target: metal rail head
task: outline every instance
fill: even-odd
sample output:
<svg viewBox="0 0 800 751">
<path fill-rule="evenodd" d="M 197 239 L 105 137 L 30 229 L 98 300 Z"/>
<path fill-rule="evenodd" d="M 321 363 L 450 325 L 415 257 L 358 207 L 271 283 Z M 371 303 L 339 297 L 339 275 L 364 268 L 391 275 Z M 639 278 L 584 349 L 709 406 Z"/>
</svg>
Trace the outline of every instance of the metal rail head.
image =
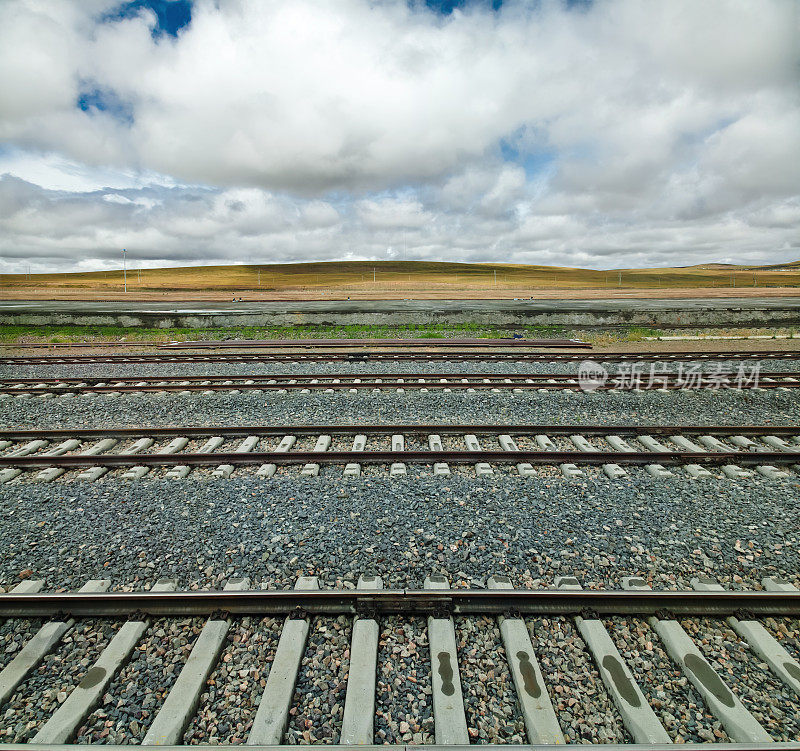
<svg viewBox="0 0 800 751">
<path fill-rule="evenodd" d="M 137 613 L 161 617 L 208 616 L 221 611 L 235 616 L 297 613 L 358 615 L 365 610 L 380 614 L 423 615 L 457 614 L 462 615 L 521 613 L 528 615 L 554 615 L 579 616 L 588 610 L 603 616 L 620 615 L 654 615 L 662 610 L 681 616 L 729 617 L 744 609 L 758 616 L 800 616 L 800 592 L 734 591 L 571 590 L 555 589 L 525 590 L 467 589 L 423 590 L 407 589 L 351 590 L 166 591 L 79 593 L 12 593 L 0 595 L 0 617 L 48 617 L 57 614 L 68 614 L 75 617 L 130 617 Z"/>
<path fill-rule="evenodd" d="M 517 464 L 523 462 L 535 464 L 582 464 L 599 465 L 610 463 L 629 465 L 670 464 L 726 465 L 736 463 L 744 465 L 787 465 L 800 464 L 800 451 L 769 451 L 754 453 L 732 452 L 632 452 L 600 451 L 589 453 L 578 451 L 517 451 L 453 450 L 429 451 L 334 451 L 258 452 L 129 454 L 0 456 L 0 467 L 32 468 L 41 466 L 52 467 L 80 467 L 103 466 L 107 467 L 184 465 L 199 466 L 219 464 L 240 465 L 273 464 L 277 465 L 374 463 L 383 464 L 403 463 L 424 464 L 448 463 L 469 464 L 480 462 L 499 464 Z"/>
<path fill-rule="evenodd" d="M 558 352 L 477 352 L 472 349 L 460 351 L 410 353 L 406 350 L 386 351 L 361 350 L 356 353 L 336 353 L 314 354 L 303 352 L 249 354 L 228 352 L 195 354 L 176 350 L 173 354 L 143 353 L 133 353 L 126 355 L 24 355 L 0 358 L 0 365 L 33 364 L 115 363 L 138 363 L 161 362 L 177 363 L 208 362 L 288 362 L 302 360 L 309 362 L 385 360 L 402 361 L 485 361 L 494 360 L 533 361 L 581 361 L 587 359 L 585 354 Z M 800 351 L 753 351 L 745 352 L 718 351 L 700 352 L 694 351 L 619 353 L 597 353 L 594 357 L 605 362 L 681 360 L 739 360 L 772 359 L 800 360 Z"/>
<path fill-rule="evenodd" d="M 225 437 L 301 435 L 355 435 L 361 433 L 372 435 L 404 434 L 409 435 L 497 435 L 506 434 L 514 436 L 531 435 L 553 435 L 560 436 L 576 434 L 599 436 L 611 434 L 622 436 L 645 435 L 750 435 L 755 436 L 800 434 L 798 425 L 658 425 L 544 425 L 522 424 L 515 425 L 499 424 L 430 424 L 398 425 L 378 424 L 356 425 L 250 425 L 210 427 L 202 426 L 169 427 L 145 426 L 131 428 L 84 428 L 74 427 L 51 429 L 0 429 L 0 440 L 31 440 L 39 438 L 75 437 L 79 438 L 118 437 L 122 438 L 143 436 L 164 437 L 184 436 L 201 437 L 220 435 Z M 736 455 L 748 456 L 746 451 Z"/>
</svg>

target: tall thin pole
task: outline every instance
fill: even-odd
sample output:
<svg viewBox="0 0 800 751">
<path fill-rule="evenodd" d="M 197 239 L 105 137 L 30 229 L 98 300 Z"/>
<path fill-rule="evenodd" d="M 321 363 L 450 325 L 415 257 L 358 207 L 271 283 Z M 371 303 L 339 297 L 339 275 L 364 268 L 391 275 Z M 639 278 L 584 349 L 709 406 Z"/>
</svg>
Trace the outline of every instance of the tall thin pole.
<svg viewBox="0 0 800 751">
<path fill-rule="evenodd" d="M 258 285 L 260 288 L 261 284 L 261 271 L 259 267 L 258 272 Z"/>
<path fill-rule="evenodd" d="M 127 290 L 127 284 L 126 261 L 126 249 L 123 249 L 122 254 L 123 252 L 123 257 L 124 279 L 124 291 L 126 294 Z"/>
<path fill-rule="evenodd" d="M 373 271 L 373 281 L 375 284 L 376 280 L 376 270 L 374 266 Z"/>
<path fill-rule="evenodd" d="M 494 285 L 496 288 L 497 284 L 497 272 L 498 271 L 494 270 Z"/>
</svg>

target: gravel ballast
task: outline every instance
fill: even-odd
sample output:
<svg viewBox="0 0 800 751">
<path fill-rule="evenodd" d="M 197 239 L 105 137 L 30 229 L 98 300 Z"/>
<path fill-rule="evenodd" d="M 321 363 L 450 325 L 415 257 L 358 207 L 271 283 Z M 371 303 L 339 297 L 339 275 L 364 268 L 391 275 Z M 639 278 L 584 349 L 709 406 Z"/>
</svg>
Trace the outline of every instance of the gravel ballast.
<svg viewBox="0 0 800 751">
<path fill-rule="evenodd" d="M 223 577 L 249 576 L 254 586 L 292 586 L 299 575 L 320 575 L 322 586 L 331 586 L 336 578 L 355 584 L 361 572 L 383 576 L 387 586 L 419 586 L 433 568 L 482 580 L 494 573 L 509 574 L 516 586 L 549 585 L 557 575 L 576 575 L 586 587 L 614 586 L 622 575 L 642 575 L 657 588 L 690 587 L 690 578 L 701 573 L 717 577 L 727 586 L 759 587 L 762 576 L 781 576 L 799 584 L 800 502 L 797 479 L 696 482 L 682 477 L 659 481 L 639 469 L 615 483 L 598 474 L 577 479 L 543 476 L 523 478 L 508 473 L 479 479 L 465 476 L 343 479 L 340 471 L 314 478 L 297 475 L 264 480 L 253 475 L 208 481 L 204 480 L 32 484 L 0 487 L 0 546 L 3 550 L 0 580 L 7 588 L 18 582 L 20 574 L 44 579 L 46 588 L 80 588 L 89 578 L 110 577 L 113 588 L 151 586 L 159 577 L 176 577 L 180 586 L 217 587 Z M 736 507 L 737 515 L 720 512 Z"/>
<path fill-rule="evenodd" d="M 24 743 L 30 740 L 47 720 L 58 708 L 81 680 L 113 636 L 120 624 L 113 620 L 98 620 L 79 621 L 61 640 L 36 669 L 32 671 L 0 708 L 0 739 L 5 742 Z"/>
<path fill-rule="evenodd" d="M 219 392 L 209 395 L 195 393 L 190 396 L 175 393 L 40 399 L 11 399 L 0 402 L 0 418 L 6 426 L 19 428 L 140 426 L 344 424 L 470 423 L 549 424 L 740 424 L 796 424 L 800 418 L 800 391 L 720 391 L 591 393 L 559 391 L 545 393 L 501 391 L 451 392 L 408 389 L 404 393 L 363 391 L 353 394 L 347 391 L 332 393 L 241 393 Z"/>
<path fill-rule="evenodd" d="M 512 466 L 497 466 L 492 476 L 478 478 L 470 465 L 438 478 L 426 467 L 409 464 L 407 476 L 388 477 L 388 466 L 365 465 L 361 478 L 343 478 L 343 466 L 322 466 L 319 477 L 302 477 L 299 467 L 280 468 L 272 479 L 255 477 L 255 468 L 237 468 L 229 479 L 212 479 L 210 470 L 194 470 L 185 480 L 166 480 L 161 467 L 137 481 L 119 481 L 119 470 L 96 482 L 75 481 L 73 471 L 50 483 L 34 480 L 34 471 L 0 487 L 0 587 L 6 591 L 26 578 L 45 580 L 45 590 L 78 588 L 94 577 L 111 579 L 111 590 L 146 590 L 162 577 L 176 578 L 180 589 L 221 588 L 228 579 L 248 576 L 252 587 L 291 588 L 299 576 L 318 576 L 321 588 L 354 587 L 361 574 L 380 575 L 388 588 L 421 588 L 428 573 L 443 573 L 454 587 L 483 587 L 491 574 L 507 574 L 515 587 L 552 587 L 557 576 L 574 575 L 586 589 L 619 588 L 622 576 L 639 575 L 655 589 L 690 589 L 693 576 L 712 576 L 728 589 L 757 589 L 766 575 L 784 578 L 800 587 L 800 477 L 691 480 L 683 470 L 662 481 L 637 468 L 613 482 L 596 466 L 575 480 L 562 477 L 556 466 L 537 468 L 536 477 L 520 478 Z M 162 394 L 3 400 L 0 414 L 5 425 L 23 428 L 404 423 L 577 424 L 613 424 L 798 424 L 800 392 L 575 393 L 451 392 L 395 392 Z M 140 743 L 190 653 L 204 619 L 155 619 L 78 733 L 79 743 Z M 275 654 L 284 619 L 235 619 L 182 740 L 186 743 L 245 743 Z M 555 618 L 525 619 L 567 742 L 594 743 L 631 740 L 572 620 Z M 430 657 L 425 618 L 381 618 L 377 671 L 375 731 L 376 743 L 434 743 Z M 472 743 L 525 743 L 527 739 L 495 618 L 457 617 L 455 627 L 468 730 Z M 350 654 L 352 618 L 312 618 L 284 743 L 339 743 Z M 674 741 L 730 740 L 644 621 L 609 618 L 606 625 L 640 686 Z M 56 649 L 0 709 L 0 740 L 28 739 L 85 673 L 119 624 L 81 621 L 72 639 Z M 799 704 L 723 623 L 688 619 L 694 639 L 727 680 L 776 740 L 800 738 Z M 445 363 L 330 364 L 299 364 L 294 372 L 445 371 Z M 0 626 L 0 667 L 11 659 L 40 622 L 8 621 Z M 135 373 L 254 373 L 254 364 L 134 367 Z M 560 372 L 554 364 L 449 364 L 450 372 Z M 797 620 L 775 619 L 767 625 L 792 654 L 799 654 Z M 64 375 L 131 374 L 128 367 L 74 365 L 58 369 Z M 263 366 L 263 372 L 293 372 L 287 363 Z M 795 363 L 769 362 L 765 366 L 791 370 Z M 277 437 L 262 440 L 262 451 L 277 445 Z M 409 450 L 426 438 L 406 436 Z M 51 370 L 32 366 L 31 374 L 49 376 Z M 464 449 L 462 435 L 444 439 Z M 300 437 L 296 449 L 315 441 Z"/>
</svg>

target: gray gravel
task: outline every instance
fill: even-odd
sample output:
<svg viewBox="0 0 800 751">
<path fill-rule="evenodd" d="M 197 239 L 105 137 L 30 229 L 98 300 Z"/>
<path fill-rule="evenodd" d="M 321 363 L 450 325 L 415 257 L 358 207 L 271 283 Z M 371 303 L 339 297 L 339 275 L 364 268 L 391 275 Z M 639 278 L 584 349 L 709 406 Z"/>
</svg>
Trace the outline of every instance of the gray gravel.
<svg viewBox="0 0 800 751">
<path fill-rule="evenodd" d="M 357 480 L 343 480 L 340 467 L 324 467 L 317 479 L 282 470 L 270 481 L 238 468 L 230 480 L 214 480 L 198 470 L 181 482 L 160 480 L 162 469 L 140 481 L 54 482 L 17 481 L 0 487 L 0 586 L 9 589 L 25 577 L 44 578 L 47 589 L 80 587 L 90 578 L 111 578 L 113 589 L 145 589 L 162 577 L 175 577 L 181 588 L 220 587 L 228 577 L 249 576 L 254 586 L 291 587 L 299 575 L 317 575 L 322 587 L 354 586 L 363 572 L 382 576 L 387 587 L 421 587 L 425 575 L 435 570 L 448 575 L 453 586 L 484 586 L 487 575 L 504 572 L 517 587 L 550 586 L 558 575 L 574 575 L 588 588 L 617 587 L 624 575 L 642 575 L 656 588 L 689 588 L 691 578 L 703 572 L 730 588 L 758 588 L 764 575 L 780 576 L 800 585 L 800 479 L 696 482 L 681 476 L 661 482 L 634 468 L 622 481 L 611 482 L 594 468 L 582 479 L 568 480 L 547 469 L 528 479 L 499 467 L 492 477 L 477 479 L 473 470 L 438 478 L 409 465 L 409 477 L 390 478 L 377 466 Z M 192 425 L 405 422 L 567 423 L 798 423 L 800 394 L 780 392 L 658 394 L 478 393 L 404 393 L 163 395 L 2 401 L 0 419 L 17 427 L 140 425 Z M 79 743 L 140 742 L 190 651 L 203 620 L 155 621 L 78 735 Z M 282 621 L 236 621 L 184 739 L 188 742 L 240 742 L 247 737 L 277 643 Z M 629 739 L 580 638 L 569 620 L 540 619 L 527 621 L 564 733 L 572 743 Z M 430 660 L 424 619 L 382 620 L 377 677 L 375 730 L 377 743 L 433 743 L 434 735 L 430 689 Z M 473 742 L 524 742 L 525 737 L 495 623 L 489 619 L 457 619 L 457 634 L 468 723 Z M 338 742 L 349 658 L 350 619 L 317 619 L 313 624 L 287 735 L 288 743 Z M 643 622 L 613 622 L 630 666 L 674 740 L 725 740 L 725 734 L 667 658 L 654 634 Z M 58 649 L 0 711 L 1 740 L 28 739 L 94 659 L 116 625 L 106 624 L 75 632 L 81 638 Z M 776 738 L 797 736 L 798 705 L 718 623 L 708 642 L 742 677 L 734 689 L 749 700 Z M 15 621 L 0 624 L 0 660 L 8 660 L 35 628 Z M 791 653 L 799 654 L 797 621 L 782 619 L 768 625 Z M 252 364 L 224 369 L 215 363 L 204 372 L 254 372 Z M 488 369 L 485 364 L 455 365 L 455 373 Z M 86 366 L 65 366 L 63 374 L 88 375 Z M 514 372 L 513 364 L 490 364 L 494 372 Z M 343 372 L 342 363 L 314 369 Z M 382 372 L 404 370 L 398 363 L 388 363 Z M 291 372 L 284 363 L 263 372 Z"/>
<path fill-rule="evenodd" d="M 632 738 L 625 728 L 618 711 L 608 694 L 590 655 L 573 622 L 561 617 L 548 619 L 531 619 L 527 622 L 533 645 L 546 681 L 547 688 L 563 733 L 568 743 L 593 743 L 632 742 Z"/>
<path fill-rule="evenodd" d="M 659 637 L 646 621 L 639 619 L 613 618 L 605 622 L 608 631 L 647 700 L 674 743 L 731 742 L 719 720 L 712 715 L 699 694 L 683 673 L 669 657 Z"/>
<path fill-rule="evenodd" d="M 203 625 L 203 619 L 190 619 L 178 620 L 160 619 L 153 622 L 136 648 L 131 658 L 107 688 L 99 706 L 78 730 L 76 743 L 140 743 L 178 676 Z"/>
<path fill-rule="evenodd" d="M 388 373 L 529 373 L 577 373 L 581 360 L 575 361 L 431 361 L 354 361 L 259 363 L 182 363 L 168 364 L 146 363 L 101 363 L 37 365 L 0 365 L 0 378 L 51 377 L 93 377 L 114 378 L 144 376 L 218 376 L 292 374 L 327 374 L 372 373 L 377 375 Z M 699 366 L 705 372 L 713 372 L 720 368 L 735 372 L 743 363 L 748 372 L 756 361 L 743 360 L 681 360 L 684 368 Z M 800 367 L 800 360 L 765 359 L 760 362 L 760 372 L 797 371 Z M 605 360 L 600 353 L 586 351 L 585 359 L 601 363 L 612 373 L 618 372 L 620 367 L 630 367 L 622 363 Z M 676 371 L 681 363 L 668 361 L 655 361 L 656 370 Z M 646 373 L 650 366 L 647 362 Z"/>
<path fill-rule="evenodd" d="M 481 391 L 475 393 L 407 390 L 402 395 L 394 392 L 285 393 L 241 393 L 219 392 L 209 396 L 197 393 L 189 397 L 178 393 L 87 397 L 48 399 L 11 399 L 0 402 L 0 419 L 5 425 L 19 428 L 141 426 L 267 424 L 277 425 L 308 424 L 424 423 L 599 424 L 706 424 L 797 423 L 800 418 L 800 393 L 769 391 L 718 392 L 702 391 L 672 393 L 647 392 L 591 393 L 558 391 L 545 394 Z"/>
<path fill-rule="evenodd" d="M 726 623 L 707 619 L 683 619 L 681 624 L 722 679 L 775 741 L 800 740 L 800 701 L 795 693 L 770 672 L 769 668 Z"/>
<path fill-rule="evenodd" d="M 378 647 L 376 690 L 376 715 L 374 725 L 375 742 L 379 744 L 412 743 L 416 745 L 435 743 L 432 701 L 430 656 L 426 620 L 418 617 L 403 619 L 396 617 L 382 619 Z"/>
<path fill-rule="evenodd" d="M 771 618 L 765 620 L 764 624 L 768 631 L 778 640 L 781 645 L 796 661 L 800 662 L 800 623 L 797 619 L 783 618 Z"/>
<path fill-rule="evenodd" d="M 337 618 L 314 618 L 311 623 L 305 654 L 301 662 L 291 708 L 285 742 L 289 744 L 338 744 L 340 737 L 349 665 L 352 630 L 352 618 L 341 616 Z"/>
<path fill-rule="evenodd" d="M 458 659 L 468 730 L 471 740 L 476 743 L 502 743 L 527 744 L 524 722 L 518 709 L 516 692 L 506 657 L 496 619 L 488 617 L 468 618 L 462 617 L 455 620 Z"/>
<path fill-rule="evenodd" d="M 680 477 L 661 482 L 639 470 L 615 483 L 597 475 L 575 480 L 544 476 L 524 478 L 508 474 L 479 479 L 470 476 L 342 479 L 340 472 L 315 478 L 295 476 L 269 479 L 234 475 L 230 480 L 203 480 L 32 484 L 0 487 L 0 550 L 0 583 L 11 587 L 28 569 L 48 587 L 79 588 L 91 577 L 111 577 L 114 587 L 151 585 L 162 576 L 177 577 L 180 586 L 217 586 L 224 577 L 245 576 L 269 586 L 291 586 L 300 574 L 320 575 L 322 586 L 332 586 L 336 578 L 355 584 L 360 573 L 382 575 L 388 586 L 421 586 L 425 575 L 435 568 L 483 580 L 490 573 L 507 573 L 518 587 L 551 584 L 556 575 L 577 575 L 587 587 L 614 586 L 622 575 L 648 576 L 656 588 L 687 587 L 698 572 L 717 577 L 725 586 L 759 587 L 762 576 L 781 576 L 800 585 L 800 498 L 797 480 L 696 482 Z M 735 507 L 738 514 L 719 513 Z"/>
<path fill-rule="evenodd" d="M 183 742 L 187 744 L 209 743 L 232 744 L 243 743 L 248 735 L 264 689 L 283 625 L 283 619 L 265 618 L 259 621 L 250 617 L 235 621 L 229 630 L 219 661 L 207 680 L 207 687 L 201 695 L 197 712 L 185 732 Z"/>
<path fill-rule="evenodd" d="M 120 624 L 109 620 L 87 620 L 78 622 L 63 638 L 56 649 L 49 653 L 38 667 L 23 681 L 0 709 L 0 737 L 4 742 L 21 743 L 29 741 L 81 680 L 113 636 Z"/>
<path fill-rule="evenodd" d="M 15 658 L 19 651 L 30 638 L 36 633 L 44 622 L 38 619 L 8 619 L 0 623 L 0 671 Z"/>
</svg>

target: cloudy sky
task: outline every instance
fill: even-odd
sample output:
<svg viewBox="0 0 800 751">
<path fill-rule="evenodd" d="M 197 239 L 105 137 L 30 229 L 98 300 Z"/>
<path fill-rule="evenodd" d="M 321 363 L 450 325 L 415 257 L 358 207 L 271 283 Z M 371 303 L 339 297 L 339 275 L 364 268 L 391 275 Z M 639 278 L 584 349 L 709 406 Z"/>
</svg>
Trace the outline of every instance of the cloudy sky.
<svg viewBox="0 0 800 751">
<path fill-rule="evenodd" d="M 206 263 L 358 259 L 416 259 L 554 264 L 604 268 L 720 262 L 775 262 L 800 259 L 800 104 L 798 98 L 798 2 L 791 0 L 475 0 L 471 2 L 403 0 L 1 0 L 0 5 L 0 272 L 115 268 L 125 246 L 133 267 Z"/>
</svg>

